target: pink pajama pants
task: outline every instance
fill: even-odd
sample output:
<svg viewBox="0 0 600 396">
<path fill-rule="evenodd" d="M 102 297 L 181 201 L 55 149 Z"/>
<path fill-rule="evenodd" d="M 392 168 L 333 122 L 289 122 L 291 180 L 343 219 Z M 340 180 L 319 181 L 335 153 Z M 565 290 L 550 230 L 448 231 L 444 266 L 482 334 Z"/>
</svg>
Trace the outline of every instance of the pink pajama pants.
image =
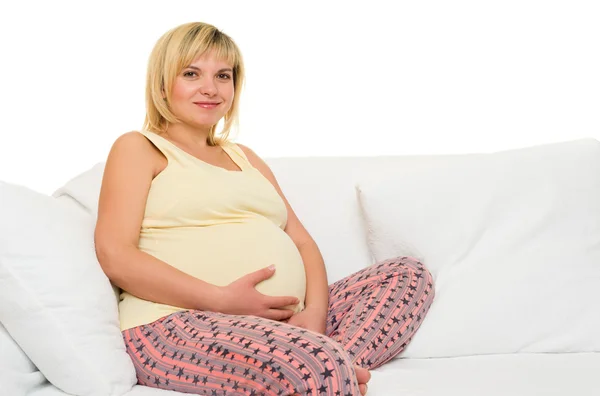
<svg viewBox="0 0 600 396">
<path fill-rule="evenodd" d="M 134 363 L 139 384 L 164 389 L 201 395 L 219 396 L 228 395 L 360 395 L 353 364 L 372 369 L 380 366 L 399 354 L 407 345 L 421 324 L 434 298 L 432 277 L 422 263 L 410 257 L 399 257 L 368 267 L 329 286 L 329 305 L 326 336 L 291 325 L 254 316 L 229 315 L 203 311 L 182 311 L 160 319 L 152 323 L 123 331 L 127 351 Z"/>
</svg>

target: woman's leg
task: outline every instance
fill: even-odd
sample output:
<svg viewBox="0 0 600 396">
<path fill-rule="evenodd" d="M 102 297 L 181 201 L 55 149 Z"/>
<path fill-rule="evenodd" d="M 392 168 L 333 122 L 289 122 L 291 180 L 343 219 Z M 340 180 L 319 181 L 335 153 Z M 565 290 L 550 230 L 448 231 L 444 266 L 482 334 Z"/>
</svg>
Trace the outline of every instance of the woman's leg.
<svg viewBox="0 0 600 396">
<path fill-rule="evenodd" d="M 353 362 L 369 369 L 377 368 L 397 355 L 406 347 L 421 324 L 434 298 L 434 289 L 431 275 L 419 260 L 409 257 L 398 257 L 374 265 L 338 281 L 329 287 L 329 311 L 326 334 L 340 343 L 349 354 Z"/>
<path fill-rule="evenodd" d="M 124 331 L 123 335 L 128 352 L 133 361 L 140 384 L 152 387 L 202 395 L 313 395 L 359 395 L 358 384 L 349 356 L 338 343 L 327 337 L 290 325 L 253 316 L 238 316 L 198 311 L 182 311 L 152 323 Z"/>
</svg>

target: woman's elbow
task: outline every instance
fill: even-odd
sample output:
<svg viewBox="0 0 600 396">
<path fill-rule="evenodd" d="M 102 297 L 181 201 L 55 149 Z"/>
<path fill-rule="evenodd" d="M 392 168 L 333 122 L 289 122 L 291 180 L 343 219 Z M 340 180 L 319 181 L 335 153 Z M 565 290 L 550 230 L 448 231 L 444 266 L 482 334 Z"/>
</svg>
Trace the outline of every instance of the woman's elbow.
<svg viewBox="0 0 600 396">
<path fill-rule="evenodd" d="M 119 265 L 120 258 L 124 253 L 124 249 L 112 243 L 104 241 L 101 238 L 95 237 L 95 250 L 97 259 L 103 271 L 112 283 L 118 282 L 120 274 L 119 268 L 120 270 L 121 265 Z"/>
</svg>

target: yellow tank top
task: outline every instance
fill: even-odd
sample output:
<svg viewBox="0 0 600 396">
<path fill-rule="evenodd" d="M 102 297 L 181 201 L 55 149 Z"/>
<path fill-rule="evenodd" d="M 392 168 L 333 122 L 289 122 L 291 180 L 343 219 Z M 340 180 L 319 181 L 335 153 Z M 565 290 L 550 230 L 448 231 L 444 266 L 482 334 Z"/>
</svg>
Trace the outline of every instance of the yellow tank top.
<svg viewBox="0 0 600 396">
<path fill-rule="evenodd" d="M 257 290 L 270 296 L 297 296 L 301 302 L 292 308 L 296 312 L 303 310 L 306 288 L 305 270 L 299 251 L 291 239 L 284 231 L 287 220 L 287 211 L 283 201 L 269 180 L 250 164 L 242 150 L 235 144 L 227 143 L 222 148 L 239 167 L 242 171 L 231 171 L 206 163 L 181 149 L 166 139 L 153 132 L 141 131 L 167 158 L 168 165 L 151 183 L 140 233 L 139 249 L 194 277 L 218 286 L 224 286 L 249 273 L 273 264 L 277 267 L 273 277 L 257 285 Z M 146 324 L 184 309 L 141 299 L 123 291 L 119 305 L 121 331 Z"/>
</svg>

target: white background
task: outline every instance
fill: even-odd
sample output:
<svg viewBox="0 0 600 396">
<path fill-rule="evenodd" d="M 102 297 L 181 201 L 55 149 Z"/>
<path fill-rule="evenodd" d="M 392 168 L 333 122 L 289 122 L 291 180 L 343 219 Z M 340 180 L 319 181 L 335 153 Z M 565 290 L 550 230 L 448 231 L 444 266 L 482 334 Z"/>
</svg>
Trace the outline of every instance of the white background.
<svg viewBox="0 0 600 396">
<path fill-rule="evenodd" d="M 140 128 L 143 122 L 146 61 L 155 41 L 167 30 L 185 22 L 204 21 L 219 27 L 239 44 L 245 58 L 248 78 L 242 98 L 241 128 L 236 140 L 250 146 L 263 157 L 290 156 L 420 154 L 487 152 L 587 137 L 600 138 L 600 2 L 571 0 L 437 1 L 200 1 L 71 1 L 3 1 L 0 6 L 0 109 L 1 115 L 0 180 L 24 185 L 48 194 L 75 175 L 104 160 L 114 140 L 124 132 Z"/>
</svg>

